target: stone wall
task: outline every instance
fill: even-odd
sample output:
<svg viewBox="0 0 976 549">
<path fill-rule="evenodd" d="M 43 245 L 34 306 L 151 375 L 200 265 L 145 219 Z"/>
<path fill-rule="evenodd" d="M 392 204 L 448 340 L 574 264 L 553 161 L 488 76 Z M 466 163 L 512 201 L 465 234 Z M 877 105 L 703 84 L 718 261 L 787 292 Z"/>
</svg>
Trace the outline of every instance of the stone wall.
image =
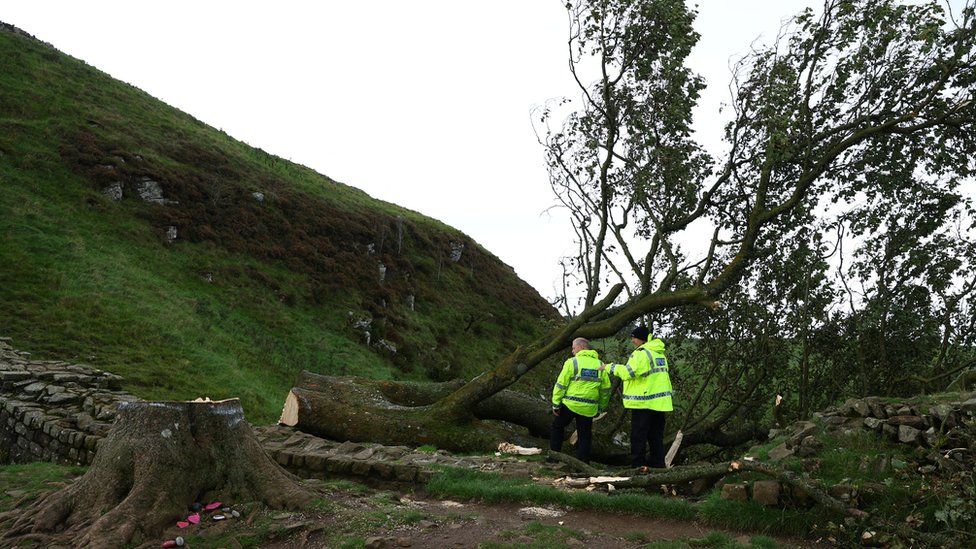
<svg viewBox="0 0 976 549">
<path fill-rule="evenodd" d="M 86 366 L 59 361 L 30 360 L 30 353 L 12 349 L 9 338 L 0 338 L 0 463 L 40 461 L 82 465 L 90 464 L 99 441 L 109 429 L 115 417 L 116 406 L 121 402 L 135 400 L 132 395 L 119 390 L 121 377 Z"/>
<path fill-rule="evenodd" d="M 30 353 L 13 349 L 8 338 L 0 338 L 0 463 L 43 461 L 80 465 L 90 465 L 101 439 L 114 421 L 118 404 L 137 399 L 132 395 L 119 389 L 122 377 L 86 366 L 59 361 L 31 360 Z M 455 456 L 443 451 L 421 452 L 414 448 L 332 441 L 306 434 L 285 426 L 272 425 L 253 428 L 255 435 L 269 456 L 292 473 L 302 477 L 350 476 L 367 477 L 397 482 L 426 482 L 435 466 L 452 466 L 499 472 L 503 474 L 528 476 L 535 465 L 510 456 Z"/>
</svg>

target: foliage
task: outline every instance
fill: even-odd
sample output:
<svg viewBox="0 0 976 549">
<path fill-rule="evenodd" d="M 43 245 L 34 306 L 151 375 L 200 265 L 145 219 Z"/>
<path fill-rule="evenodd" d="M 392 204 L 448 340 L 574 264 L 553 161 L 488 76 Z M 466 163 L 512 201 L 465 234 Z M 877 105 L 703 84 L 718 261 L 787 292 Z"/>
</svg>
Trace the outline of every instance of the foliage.
<svg viewBox="0 0 976 549">
<path fill-rule="evenodd" d="M 972 1 L 951 12 L 940 2 L 828 0 L 819 11 L 807 9 L 786 23 L 772 43 L 758 43 L 733 66 L 731 111 L 721 155 L 705 151 L 687 130 L 703 82 L 688 70 L 684 59 L 698 38 L 691 28 L 695 14 L 682 2 L 662 0 L 594 1 L 570 2 L 570 69 L 579 84 L 580 99 L 551 104 L 540 113 L 541 133 L 557 203 L 571 213 L 581 248 L 567 263 L 564 308 L 583 317 L 576 334 L 606 336 L 636 320 L 648 322 L 670 345 L 679 419 L 669 425 L 685 430 L 687 443 L 740 444 L 768 428 L 774 396 L 783 394 L 786 417 L 801 417 L 851 394 L 906 394 L 946 386 L 958 372 L 976 365 L 976 200 L 973 193 L 974 157 L 976 17 Z M 572 291 L 573 272 L 584 290 Z M 614 304 L 597 306 L 607 296 Z"/>
</svg>

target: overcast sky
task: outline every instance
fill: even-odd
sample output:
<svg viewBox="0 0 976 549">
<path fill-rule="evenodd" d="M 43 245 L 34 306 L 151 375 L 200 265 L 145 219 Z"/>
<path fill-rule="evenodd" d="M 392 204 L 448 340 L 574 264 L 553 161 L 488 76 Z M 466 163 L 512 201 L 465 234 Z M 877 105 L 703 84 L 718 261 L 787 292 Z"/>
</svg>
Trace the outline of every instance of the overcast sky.
<svg viewBox="0 0 976 549">
<path fill-rule="evenodd" d="M 509 264 L 546 297 L 553 297 L 558 258 L 572 251 L 571 230 L 564 215 L 544 212 L 553 203 L 540 147 L 536 141 L 529 115 L 533 107 L 558 96 L 578 96 L 566 68 L 567 18 L 560 0 L 497 0 L 489 2 L 419 0 L 246 2 L 238 1 L 86 1 L 3 0 L 0 17 L 64 51 L 252 145 L 304 165 L 380 198 L 421 212 L 463 230 Z M 702 36 L 690 63 L 709 82 L 695 121 L 702 142 L 717 147 L 724 118 L 718 115 L 719 104 L 728 100 L 729 62 L 759 37 L 773 37 L 783 21 L 818 0 L 702 0 L 696 27 Z"/>
</svg>

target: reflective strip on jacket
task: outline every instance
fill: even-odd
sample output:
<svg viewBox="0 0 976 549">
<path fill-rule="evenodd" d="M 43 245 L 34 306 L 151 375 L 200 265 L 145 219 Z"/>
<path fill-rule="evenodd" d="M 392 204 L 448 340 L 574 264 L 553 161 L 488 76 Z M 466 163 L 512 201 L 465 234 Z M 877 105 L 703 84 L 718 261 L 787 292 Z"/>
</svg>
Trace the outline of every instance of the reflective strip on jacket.
<svg viewBox="0 0 976 549">
<path fill-rule="evenodd" d="M 673 410 L 672 395 L 672 387 L 669 375 L 669 364 L 664 352 L 664 343 L 659 339 L 654 339 L 637 348 L 632 354 L 627 364 L 609 364 L 607 371 L 623 380 L 623 403 L 625 408 L 636 409 L 648 409 L 669 412 Z"/>
<path fill-rule="evenodd" d="M 573 412 L 583 416 L 592 417 L 606 409 L 609 403 L 611 384 L 610 379 L 606 371 L 600 371 L 601 362 L 596 351 L 587 349 L 578 352 L 574 357 L 569 359 L 565 362 L 554 386 L 552 394 L 552 403 L 555 408 L 563 404 Z"/>
</svg>

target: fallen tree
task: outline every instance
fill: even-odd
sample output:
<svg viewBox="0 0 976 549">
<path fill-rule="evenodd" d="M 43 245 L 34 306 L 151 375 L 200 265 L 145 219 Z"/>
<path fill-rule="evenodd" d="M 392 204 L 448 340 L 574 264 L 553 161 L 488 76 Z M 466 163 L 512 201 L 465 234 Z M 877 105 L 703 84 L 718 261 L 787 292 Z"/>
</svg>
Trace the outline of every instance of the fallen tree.
<svg viewBox="0 0 976 549">
<path fill-rule="evenodd" d="M 727 157 L 716 163 L 690 138 L 691 112 L 702 84 L 683 64 L 695 41 L 693 15 L 681 0 L 633 0 L 606 5 L 581 0 L 567 3 L 571 18 L 570 66 L 583 94 L 583 109 L 567 117 L 564 127 L 544 136 L 552 184 L 560 201 L 578 215 L 577 234 L 581 252 L 574 265 L 587 282 L 582 311 L 534 341 L 517 347 L 494 368 L 465 383 L 420 390 L 415 386 L 376 385 L 366 381 L 322 381 L 318 391 L 298 386 L 288 394 L 282 422 L 333 438 L 396 444 L 432 444 L 455 451 L 489 450 L 513 435 L 484 418 L 503 415 L 542 434 L 549 417 L 529 402 L 495 406 L 488 403 L 532 369 L 557 354 L 567 352 L 574 338 L 610 338 L 637 319 L 684 307 L 716 308 L 723 292 L 740 283 L 759 254 L 798 227 L 814 228 L 811 212 L 827 201 L 880 192 L 919 195 L 926 177 L 964 177 L 972 173 L 972 130 L 976 117 L 972 91 L 974 28 L 971 2 L 951 25 L 935 4 L 905 5 L 892 1 L 826 2 L 820 18 L 804 11 L 776 44 L 755 50 L 736 65 L 732 105 L 735 116 L 726 131 Z M 714 226 L 713 235 L 701 257 L 685 256 L 677 242 L 691 227 Z M 584 85 L 576 70 L 583 55 L 601 69 L 594 85 Z M 720 442 L 723 425 L 709 424 L 708 439 Z M 866 172 L 910 174 L 899 178 L 865 177 Z M 747 434 L 732 433 L 723 442 L 738 442 Z M 606 289 L 611 276 L 621 280 Z M 690 431 L 686 444 L 697 441 Z"/>
<path fill-rule="evenodd" d="M 439 383 L 401 382 L 350 377 L 325 376 L 305 371 L 301 374 L 296 386 L 288 394 L 279 423 L 319 436 L 336 439 L 406 445 L 431 444 L 441 448 L 461 447 L 486 451 L 495 450 L 500 442 L 513 442 L 521 445 L 542 446 L 548 436 L 552 418 L 549 402 L 510 390 L 503 390 L 478 403 L 469 422 L 460 424 L 455 428 L 432 417 L 432 406 L 464 385 L 461 380 Z M 594 424 L 596 443 L 593 454 L 612 461 L 624 455 L 626 449 L 613 444 L 611 440 L 612 427 L 609 422 Z M 389 434 L 388 413 L 401 412 L 400 431 Z"/>
<path fill-rule="evenodd" d="M 219 500 L 226 503 L 260 501 L 274 508 L 299 509 L 312 498 L 298 483 L 296 478 L 282 469 L 268 457 L 252 434 L 238 399 L 216 402 L 134 402 L 121 404 L 116 423 L 100 443 L 94 462 L 85 474 L 61 490 L 45 495 L 26 508 L 17 508 L 0 517 L 5 544 L 25 542 L 83 547 L 119 547 L 150 540 L 166 527 L 188 514 L 187 508 L 194 502 Z"/>
</svg>

